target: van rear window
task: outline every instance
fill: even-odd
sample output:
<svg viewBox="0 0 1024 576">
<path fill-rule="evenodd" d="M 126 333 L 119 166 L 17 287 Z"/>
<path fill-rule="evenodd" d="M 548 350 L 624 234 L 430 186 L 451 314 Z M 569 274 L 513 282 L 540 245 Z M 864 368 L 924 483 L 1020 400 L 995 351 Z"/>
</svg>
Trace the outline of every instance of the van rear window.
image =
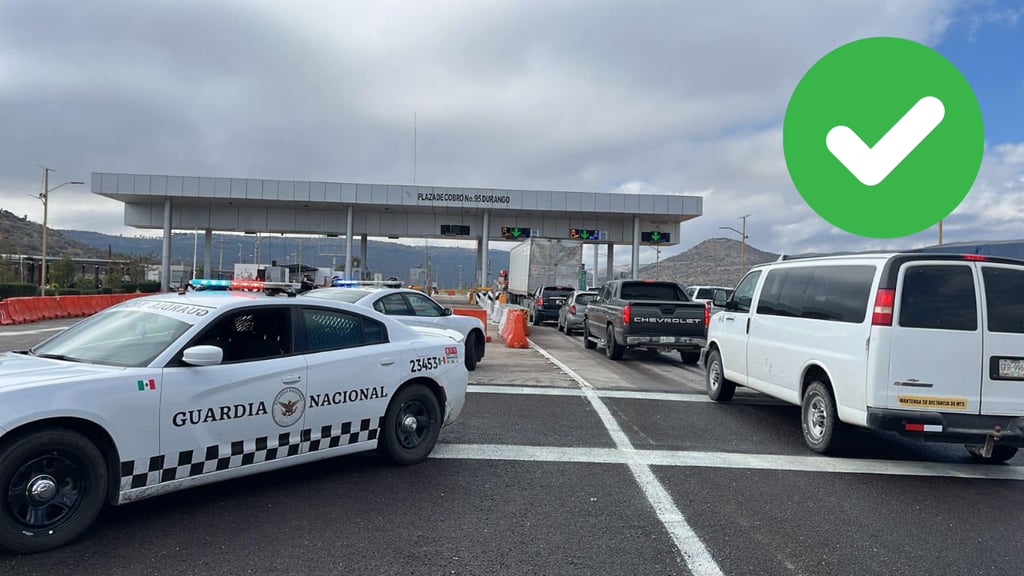
<svg viewBox="0 0 1024 576">
<path fill-rule="evenodd" d="M 908 267 L 904 275 L 902 293 L 900 299 L 899 323 L 900 327 L 974 331 L 978 328 L 977 305 L 973 269 L 965 265 L 919 265 Z"/>
<path fill-rule="evenodd" d="M 987 304 L 987 318 L 988 330 L 992 332 L 1015 333 L 1024 333 L 1024 270 L 1013 268 L 1005 268 L 989 266 L 984 266 L 982 272 Z"/>
</svg>

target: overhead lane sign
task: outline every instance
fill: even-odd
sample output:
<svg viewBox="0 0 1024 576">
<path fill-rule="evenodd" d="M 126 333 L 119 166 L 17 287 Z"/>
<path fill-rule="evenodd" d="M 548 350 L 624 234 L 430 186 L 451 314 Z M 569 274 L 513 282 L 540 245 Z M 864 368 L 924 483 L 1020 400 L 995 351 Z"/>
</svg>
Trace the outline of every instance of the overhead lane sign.
<svg viewBox="0 0 1024 576">
<path fill-rule="evenodd" d="M 658 231 L 647 231 L 645 232 L 641 232 L 641 242 L 646 243 L 671 243 L 671 233 Z"/>
<path fill-rule="evenodd" d="M 523 239 L 531 237 L 531 228 L 503 226 L 501 229 L 501 236 L 506 239 L 511 239 L 515 240 L 519 239 Z"/>
</svg>

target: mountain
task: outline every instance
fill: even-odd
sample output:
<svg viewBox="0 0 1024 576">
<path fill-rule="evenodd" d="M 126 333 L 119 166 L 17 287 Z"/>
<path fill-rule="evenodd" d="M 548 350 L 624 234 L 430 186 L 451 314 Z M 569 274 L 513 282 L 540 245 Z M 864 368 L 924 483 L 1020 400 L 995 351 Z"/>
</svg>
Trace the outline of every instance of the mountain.
<svg viewBox="0 0 1024 576">
<path fill-rule="evenodd" d="M 747 244 L 744 249 L 744 267 L 740 262 L 741 242 L 730 238 L 713 238 L 704 241 L 683 253 L 663 260 L 655 264 L 646 265 L 640 269 L 639 277 L 645 279 L 672 280 L 684 286 L 698 284 L 702 285 L 735 286 L 747 270 L 755 265 L 777 260 L 779 255 L 759 250 Z"/>
<path fill-rule="evenodd" d="M 0 254 L 19 255 L 40 255 L 42 251 L 42 225 L 31 221 L 24 217 L 20 217 L 7 210 L 0 209 Z M 50 227 L 47 234 L 47 252 L 52 258 L 65 253 L 74 258 L 107 258 L 107 245 L 90 244 L 82 242 Z"/>
</svg>

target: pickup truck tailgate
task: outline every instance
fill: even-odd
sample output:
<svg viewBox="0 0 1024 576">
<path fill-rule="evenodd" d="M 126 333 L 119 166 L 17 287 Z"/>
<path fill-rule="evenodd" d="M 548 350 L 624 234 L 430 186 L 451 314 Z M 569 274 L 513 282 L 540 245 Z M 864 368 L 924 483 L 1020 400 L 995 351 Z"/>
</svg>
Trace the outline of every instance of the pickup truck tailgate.
<svg viewBox="0 0 1024 576">
<path fill-rule="evenodd" d="M 623 325 L 624 331 L 631 335 L 691 337 L 700 338 L 705 337 L 704 305 L 696 302 L 641 302 L 629 302 L 628 309 L 629 323 Z"/>
</svg>

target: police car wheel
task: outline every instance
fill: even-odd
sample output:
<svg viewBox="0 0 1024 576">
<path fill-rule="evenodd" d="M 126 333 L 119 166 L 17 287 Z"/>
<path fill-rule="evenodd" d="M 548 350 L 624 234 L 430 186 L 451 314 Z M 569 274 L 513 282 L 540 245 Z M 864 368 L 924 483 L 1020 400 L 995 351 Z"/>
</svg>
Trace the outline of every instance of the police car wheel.
<svg viewBox="0 0 1024 576">
<path fill-rule="evenodd" d="M 441 422 L 441 411 L 436 397 L 425 385 L 413 384 L 402 388 L 395 396 L 390 404 L 386 413 L 380 444 L 379 451 L 392 462 L 403 465 L 411 465 L 419 463 L 426 459 L 433 449 L 439 434 Z"/>
<path fill-rule="evenodd" d="M 474 371 L 476 368 L 478 360 L 478 347 L 477 340 L 479 338 L 475 332 L 471 332 L 465 342 L 465 365 L 468 371 Z"/>
<path fill-rule="evenodd" d="M 55 429 L 38 432 L 20 438 L 4 447 L 0 456 L 0 548 L 17 553 L 34 553 L 65 545 L 82 535 L 94 521 L 104 504 L 108 478 L 106 463 L 102 454 L 94 444 L 75 431 Z"/>
</svg>

